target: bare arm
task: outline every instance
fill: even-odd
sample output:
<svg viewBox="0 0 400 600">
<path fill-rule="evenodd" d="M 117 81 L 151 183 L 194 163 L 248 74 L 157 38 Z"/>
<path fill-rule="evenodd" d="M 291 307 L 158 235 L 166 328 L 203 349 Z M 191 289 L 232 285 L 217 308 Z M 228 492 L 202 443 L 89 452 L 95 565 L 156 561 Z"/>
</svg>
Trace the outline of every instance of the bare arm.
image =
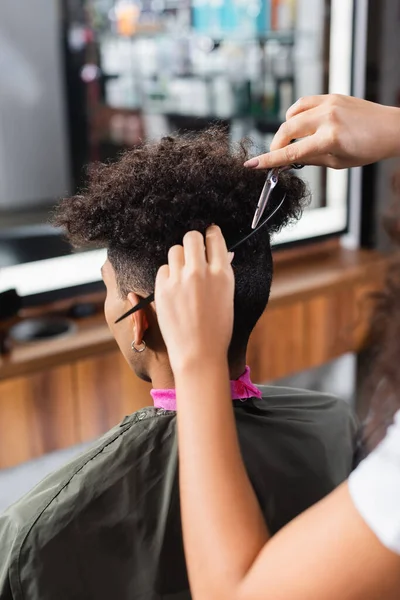
<svg viewBox="0 0 400 600">
<path fill-rule="evenodd" d="M 228 384 L 227 350 L 232 329 L 233 315 L 233 276 L 222 235 L 217 228 L 212 228 L 207 238 L 207 259 L 200 234 L 192 233 L 185 237 L 185 251 L 177 246 L 170 254 L 169 266 L 161 269 L 156 285 L 156 306 L 162 332 L 168 348 L 177 388 L 182 516 L 185 548 L 191 588 L 195 600 L 374 600 L 399 598 L 400 582 L 400 557 L 387 550 L 377 539 L 356 511 L 345 485 L 295 520 L 270 540 L 240 454 Z"/>
<path fill-rule="evenodd" d="M 285 121 L 277 132 L 271 145 L 270 152 L 250 160 L 245 165 L 254 168 L 264 169 L 295 163 L 332 167 L 338 169 L 364 165 L 391 157 L 400 156 L 400 108 L 385 106 L 354 97 L 334 94 L 304 97 L 300 99 L 288 110 Z M 294 139 L 299 141 L 290 143 Z"/>
<path fill-rule="evenodd" d="M 246 473 L 239 451 L 231 401 L 229 395 L 227 366 L 222 362 L 218 365 L 204 364 L 192 371 L 177 374 L 178 424 L 182 513 L 185 547 L 191 585 L 195 600 L 315 600 L 394 600 L 400 598 L 400 556 L 393 554 L 382 545 L 363 521 L 353 504 L 346 484 L 292 522 L 269 541 L 262 520 L 262 516 Z M 204 373 L 209 373 L 205 387 Z"/>
<path fill-rule="evenodd" d="M 359 515 L 350 497 L 347 484 L 342 486 L 316 505 L 301 515 L 279 532 L 262 550 L 258 558 L 241 583 L 235 597 L 239 600 L 255 600 L 269 598 L 277 600 L 395 600 L 400 595 L 400 557 L 386 549 L 378 540 Z"/>
<path fill-rule="evenodd" d="M 180 449 L 180 483 L 182 518 L 185 548 L 192 592 L 195 599 L 219 600 L 234 599 L 243 581 L 269 537 L 263 518 L 244 466 L 239 447 L 230 394 L 228 365 L 224 363 L 198 366 L 188 370 L 176 378 L 178 407 L 178 441 Z M 185 402 L 190 387 L 191 403 Z M 195 478 L 199 483 L 193 486 Z M 207 382 L 203 380 L 207 373 Z"/>
</svg>

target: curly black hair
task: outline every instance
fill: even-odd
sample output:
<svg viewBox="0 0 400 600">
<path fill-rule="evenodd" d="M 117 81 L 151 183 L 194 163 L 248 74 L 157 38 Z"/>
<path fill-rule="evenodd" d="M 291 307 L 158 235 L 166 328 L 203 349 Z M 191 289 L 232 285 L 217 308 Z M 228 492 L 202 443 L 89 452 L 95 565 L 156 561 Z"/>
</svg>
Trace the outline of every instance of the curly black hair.
<svg viewBox="0 0 400 600">
<path fill-rule="evenodd" d="M 88 187 L 82 194 L 63 200 L 56 211 L 55 224 L 66 229 L 69 240 L 76 246 L 107 247 L 109 259 L 115 270 L 121 294 L 125 295 L 132 290 L 144 294 L 153 291 L 156 274 L 160 266 L 166 262 L 169 248 L 174 244 L 181 243 L 185 232 L 194 229 L 203 233 L 210 224 L 219 224 L 228 243 L 232 243 L 248 232 L 261 190 L 265 181 L 265 172 L 247 170 L 243 165 L 249 154 L 250 144 L 246 141 L 230 149 L 228 133 L 218 126 L 199 133 L 168 137 L 126 152 L 114 163 L 96 165 L 90 169 Z M 300 217 L 308 196 L 306 184 L 292 173 L 286 172 L 281 177 L 267 210 L 273 211 L 286 193 L 286 199 L 267 226 L 239 248 L 235 254 L 234 267 L 236 283 L 235 304 L 235 323 L 231 349 L 234 353 L 245 348 L 249 335 L 267 304 L 272 276 L 272 258 L 270 246 L 270 235 Z"/>
</svg>

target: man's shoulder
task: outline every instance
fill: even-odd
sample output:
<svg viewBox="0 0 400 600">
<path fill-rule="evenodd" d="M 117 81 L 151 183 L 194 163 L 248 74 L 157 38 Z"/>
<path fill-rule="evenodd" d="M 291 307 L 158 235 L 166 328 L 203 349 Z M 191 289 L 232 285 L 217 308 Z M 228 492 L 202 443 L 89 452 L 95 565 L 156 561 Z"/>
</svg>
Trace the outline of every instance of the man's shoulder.
<svg viewBox="0 0 400 600">
<path fill-rule="evenodd" d="M 146 407 L 124 418 L 121 422 L 95 441 L 89 448 L 46 477 L 29 492 L 7 510 L 4 514 L 20 512 L 24 515 L 24 506 L 29 507 L 29 512 L 33 513 L 48 502 L 51 498 L 56 496 L 76 478 L 81 477 L 82 473 L 95 470 L 97 464 L 104 465 L 111 462 L 114 466 L 130 458 L 127 454 L 121 452 L 121 446 L 127 449 L 129 454 L 134 454 L 147 439 L 149 432 L 165 428 L 173 417 L 173 413 L 152 407 Z"/>
<path fill-rule="evenodd" d="M 35 564 L 46 554 L 47 565 L 61 559 L 68 539 L 78 533 L 82 539 L 95 520 L 100 523 L 106 520 L 117 522 L 126 511 L 126 506 L 132 507 L 132 511 L 136 510 L 139 489 L 142 495 L 144 482 L 149 486 L 147 473 L 153 473 L 159 476 L 167 456 L 171 456 L 175 438 L 175 413 L 148 407 L 126 417 L 122 422 L 93 443 L 92 447 L 47 477 L 25 496 L 0 515 L 0 598 L 21 597 L 21 581 L 27 582 L 30 577 L 36 579 Z M 150 451 L 160 440 L 161 453 Z M 21 580 L 21 568 L 25 572 Z"/>
<path fill-rule="evenodd" d="M 124 418 L 122 422 L 106 433 L 87 450 L 45 478 L 29 492 L 0 515 L 0 564 L 5 570 L 0 569 L 0 592 L 4 583 L 1 579 L 7 572 L 7 565 L 16 564 L 26 541 L 39 529 L 49 529 L 49 523 L 56 528 L 58 522 L 62 523 L 65 515 L 73 515 L 83 511 L 90 503 L 118 481 L 122 479 L 127 470 L 132 463 L 130 474 L 134 477 L 140 470 L 134 468 L 135 460 L 140 458 L 144 445 L 159 435 L 165 440 L 168 436 L 168 432 L 174 413 L 149 407 L 140 410 Z"/>
<path fill-rule="evenodd" d="M 353 439 L 359 435 L 359 423 L 353 409 L 349 403 L 331 394 L 315 391 L 293 388 L 268 385 L 264 386 L 258 386 L 263 397 L 252 402 L 260 417 L 264 416 L 267 422 L 279 423 L 283 425 L 309 428 L 313 427 L 316 433 L 322 431 L 326 428 L 335 429 L 339 431 L 346 431 Z"/>
<path fill-rule="evenodd" d="M 263 385 L 259 386 L 262 396 L 262 401 L 271 406 L 275 406 L 291 408 L 297 408 L 300 410 L 334 410 L 349 415 L 354 415 L 353 409 L 349 403 L 342 399 L 332 394 L 322 392 L 282 386 L 276 386 Z"/>
</svg>

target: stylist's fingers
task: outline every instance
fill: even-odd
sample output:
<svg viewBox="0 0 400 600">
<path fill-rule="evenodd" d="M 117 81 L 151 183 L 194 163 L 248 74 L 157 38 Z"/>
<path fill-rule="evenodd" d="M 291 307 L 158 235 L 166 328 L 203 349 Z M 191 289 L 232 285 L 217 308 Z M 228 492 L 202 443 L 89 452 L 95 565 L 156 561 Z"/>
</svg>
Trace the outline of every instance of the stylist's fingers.
<svg viewBox="0 0 400 600">
<path fill-rule="evenodd" d="M 183 267 L 185 263 L 184 249 L 182 245 L 176 245 L 171 247 L 168 253 L 168 262 L 170 274 L 172 276 L 178 276 Z"/>
<path fill-rule="evenodd" d="M 227 249 L 226 243 L 220 228 L 216 226 L 212 226 L 207 229 L 206 234 L 206 242 L 207 260 L 210 266 L 218 268 L 224 268 L 230 265 L 231 259 Z"/>
<path fill-rule="evenodd" d="M 156 278 L 155 287 L 155 300 L 157 306 L 157 300 L 160 294 L 162 295 L 165 287 L 169 279 L 170 275 L 170 270 L 168 265 L 164 265 L 159 268 Z"/>
<path fill-rule="evenodd" d="M 317 134 L 307 137 L 285 147 L 265 154 L 257 157 L 248 162 L 247 166 L 256 169 L 269 169 L 294 163 L 309 164 L 315 164 L 315 155 L 319 156 L 320 146 L 319 140 L 315 139 Z M 320 163 L 325 165 L 325 162 Z"/>
<path fill-rule="evenodd" d="M 185 261 L 185 265 L 190 270 L 205 268 L 206 262 L 204 239 L 203 235 L 197 231 L 190 231 L 183 237 L 183 244 Z"/>
<path fill-rule="evenodd" d="M 314 95 L 300 98 L 287 110 L 286 115 L 286 120 L 290 119 L 299 114 L 309 110 L 317 107 L 326 102 L 329 97 L 328 95 Z"/>
<path fill-rule="evenodd" d="M 271 151 L 280 149 L 290 144 L 292 140 L 304 138 L 315 133 L 318 127 L 318 113 L 312 109 L 310 112 L 300 114 L 285 122 L 280 126 L 274 137 L 270 147 Z"/>
</svg>

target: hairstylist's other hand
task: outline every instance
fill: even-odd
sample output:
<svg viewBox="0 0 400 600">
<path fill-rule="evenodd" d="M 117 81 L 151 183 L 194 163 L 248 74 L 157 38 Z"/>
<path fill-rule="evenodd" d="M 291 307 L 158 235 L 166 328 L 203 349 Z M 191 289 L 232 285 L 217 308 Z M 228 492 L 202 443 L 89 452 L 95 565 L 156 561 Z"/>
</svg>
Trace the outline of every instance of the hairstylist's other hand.
<svg viewBox="0 0 400 600">
<path fill-rule="evenodd" d="M 161 331 L 168 350 L 171 366 L 175 373 L 195 364 L 199 367 L 207 362 L 226 360 L 233 326 L 234 274 L 231 266 L 232 254 L 228 253 L 225 241 L 219 228 L 214 226 L 207 229 L 205 245 L 204 238 L 199 232 L 191 231 L 185 235 L 182 246 L 178 245 L 171 248 L 168 257 L 168 264 L 160 268 L 156 279 L 155 292 L 156 310 Z"/>
<path fill-rule="evenodd" d="M 270 148 L 270 152 L 248 161 L 245 166 L 264 169 L 296 163 L 331 167 L 337 169 L 364 165 L 393 156 L 400 156 L 400 109 L 373 103 L 365 100 L 343 95 L 319 95 L 300 98 L 287 112 L 285 121 L 276 134 Z M 291 140 L 298 140 L 291 145 Z"/>
</svg>

